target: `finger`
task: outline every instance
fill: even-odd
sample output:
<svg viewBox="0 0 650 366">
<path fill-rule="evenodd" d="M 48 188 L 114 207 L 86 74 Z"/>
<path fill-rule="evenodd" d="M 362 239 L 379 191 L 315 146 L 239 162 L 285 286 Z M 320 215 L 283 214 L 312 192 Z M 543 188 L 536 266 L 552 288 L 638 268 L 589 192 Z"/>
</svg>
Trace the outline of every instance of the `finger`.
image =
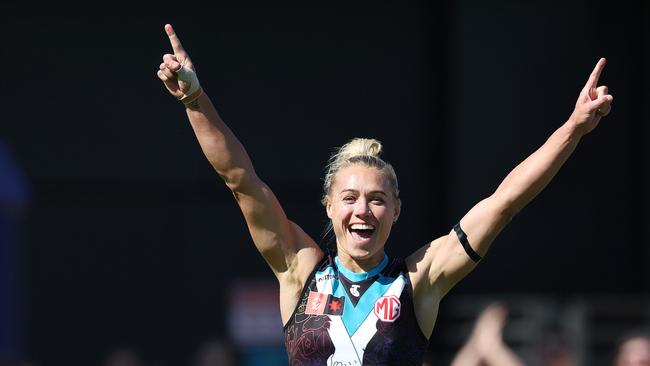
<svg viewBox="0 0 650 366">
<path fill-rule="evenodd" d="M 173 71 L 169 69 L 165 63 L 161 63 L 159 67 L 159 69 L 167 78 L 171 79 L 176 77 L 176 75 Z"/>
<path fill-rule="evenodd" d="M 181 61 L 178 57 L 173 54 L 170 54 L 168 53 L 163 55 L 163 61 L 168 60 L 181 63 Z"/>
<path fill-rule="evenodd" d="M 172 71 L 167 68 L 163 69 L 161 71 L 168 79 L 172 79 L 176 78 L 176 74 L 172 72 Z"/>
<path fill-rule="evenodd" d="M 163 82 L 166 87 L 174 96 L 179 97 L 176 95 L 179 91 L 179 87 L 177 82 L 175 79 L 171 79 L 166 76 L 161 70 L 158 70 L 157 73 L 158 78 L 163 81 Z"/>
<path fill-rule="evenodd" d="M 591 112 L 600 110 L 601 114 L 605 109 L 609 108 L 613 100 L 613 96 L 609 94 L 605 95 L 603 95 L 589 103 L 588 107 Z"/>
<path fill-rule="evenodd" d="M 606 63 L 606 59 L 605 58 L 601 58 L 596 65 L 589 78 L 585 86 L 587 88 L 591 89 L 595 89 L 598 83 L 599 78 L 602 71 Z"/>
<path fill-rule="evenodd" d="M 179 38 L 176 34 L 173 28 L 170 24 L 166 24 L 164 28 L 165 28 L 166 33 L 168 36 L 173 50 L 175 55 L 178 55 L 185 54 L 185 51 L 181 43 Z"/>
<path fill-rule="evenodd" d="M 175 73 L 169 68 L 167 64 L 163 62 L 163 63 L 160 64 L 159 69 L 169 77 L 175 77 Z"/>
<path fill-rule="evenodd" d="M 610 95 L 604 95 L 605 101 L 605 102 L 600 105 L 596 110 L 597 115 L 601 116 L 602 117 L 606 116 L 610 113 L 611 109 L 611 103 L 613 99 Z M 609 96 L 611 98 L 605 98 L 605 97 Z"/>
<path fill-rule="evenodd" d="M 600 87 L 593 89 L 595 88 L 589 88 L 589 97 L 591 100 L 595 100 L 604 95 L 608 94 L 608 87 L 606 86 L 600 86 Z"/>
<path fill-rule="evenodd" d="M 606 116 L 610 113 L 611 109 L 611 105 L 607 104 L 604 105 L 597 109 L 597 114 L 601 116 L 602 117 Z"/>
<path fill-rule="evenodd" d="M 182 66 L 181 64 L 175 56 L 169 54 L 165 54 L 163 57 L 163 62 L 166 66 L 168 68 L 172 71 L 174 72 L 178 71 L 181 67 Z"/>
<path fill-rule="evenodd" d="M 166 81 L 168 81 L 168 77 L 160 70 L 158 70 L 157 73 L 158 78 L 165 82 Z"/>
</svg>

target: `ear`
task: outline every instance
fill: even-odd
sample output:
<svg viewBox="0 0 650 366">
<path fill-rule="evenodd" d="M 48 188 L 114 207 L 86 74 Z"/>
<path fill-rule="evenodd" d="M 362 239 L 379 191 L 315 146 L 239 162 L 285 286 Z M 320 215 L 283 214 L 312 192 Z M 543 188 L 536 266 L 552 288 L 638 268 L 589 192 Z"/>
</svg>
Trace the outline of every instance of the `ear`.
<svg viewBox="0 0 650 366">
<path fill-rule="evenodd" d="M 399 199 L 398 198 L 395 207 L 393 222 L 397 222 L 398 219 L 401 211 L 401 200 Z"/>
<path fill-rule="evenodd" d="M 325 205 L 326 209 L 327 215 L 329 219 L 332 219 L 332 207 L 331 203 L 329 199 L 327 196 Z"/>
</svg>

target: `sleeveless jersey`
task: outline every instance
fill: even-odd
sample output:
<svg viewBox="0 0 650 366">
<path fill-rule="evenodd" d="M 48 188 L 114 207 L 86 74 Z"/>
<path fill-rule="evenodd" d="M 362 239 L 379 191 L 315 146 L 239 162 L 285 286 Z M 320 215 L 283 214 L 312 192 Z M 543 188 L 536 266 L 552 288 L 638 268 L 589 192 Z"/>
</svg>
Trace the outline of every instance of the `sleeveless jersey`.
<svg viewBox="0 0 650 366">
<path fill-rule="evenodd" d="M 428 346 L 428 341 L 421 331 L 415 316 L 407 269 L 403 260 L 385 258 L 378 266 L 367 272 L 355 273 L 342 266 L 337 258 L 327 254 L 313 271 L 305 286 L 292 316 L 284 327 L 285 344 L 291 366 L 320 366 L 421 365 L 423 355 Z"/>
</svg>

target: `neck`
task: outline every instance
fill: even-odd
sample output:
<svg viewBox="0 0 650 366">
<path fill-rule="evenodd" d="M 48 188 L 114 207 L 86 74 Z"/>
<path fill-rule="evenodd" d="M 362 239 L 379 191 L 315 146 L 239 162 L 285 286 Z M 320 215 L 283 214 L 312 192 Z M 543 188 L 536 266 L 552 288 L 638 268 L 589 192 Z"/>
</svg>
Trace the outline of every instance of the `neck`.
<svg viewBox="0 0 650 366">
<path fill-rule="evenodd" d="M 383 251 L 376 253 L 370 257 L 361 259 L 351 257 L 350 255 L 339 249 L 338 253 L 337 253 L 340 263 L 344 266 L 349 270 L 356 273 L 367 272 L 369 271 L 381 263 L 385 255 Z"/>
</svg>

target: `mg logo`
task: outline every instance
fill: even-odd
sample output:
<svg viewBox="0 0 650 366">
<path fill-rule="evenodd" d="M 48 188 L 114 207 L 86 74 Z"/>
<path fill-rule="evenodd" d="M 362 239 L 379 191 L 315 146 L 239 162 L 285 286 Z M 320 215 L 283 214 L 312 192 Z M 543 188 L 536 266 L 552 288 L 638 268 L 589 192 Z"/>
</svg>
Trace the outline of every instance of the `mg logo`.
<svg viewBox="0 0 650 366">
<path fill-rule="evenodd" d="M 373 311 L 376 316 L 383 322 L 393 322 L 399 317 L 400 313 L 400 309 L 401 305 L 399 300 L 396 296 L 392 295 L 393 296 L 385 296 L 378 299 L 375 303 Z"/>
</svg>

